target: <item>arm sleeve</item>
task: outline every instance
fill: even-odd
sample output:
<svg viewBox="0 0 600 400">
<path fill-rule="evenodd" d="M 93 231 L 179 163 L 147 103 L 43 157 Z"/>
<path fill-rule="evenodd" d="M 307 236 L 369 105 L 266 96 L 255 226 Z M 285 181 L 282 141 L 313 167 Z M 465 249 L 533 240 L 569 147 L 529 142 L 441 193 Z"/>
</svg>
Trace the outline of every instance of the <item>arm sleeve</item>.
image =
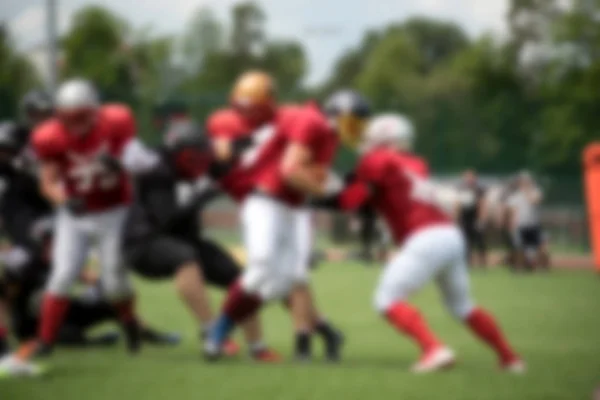
<svg viewBox="0 0 600 400">
<path fill-rule="evenodd" d="M 372 192 L 370 185 L 361 181 L 357 181 L 349 185 L 343 190 L 340 193 L 322 198 L 311 201 L 312 207 L 346 211 L 356 211 L 367 205 Z"/>
<path fill-rule="evenodd" d="M 292 127 L 289 132 L 289 138 L 292 142 L 300 144 L 306 146 L 310 146 L 315 143 L 316 138 L 317 138 L 320 131 L 320 127 L 316 124 L 314 120 L 309 118 L 300 118 Z"/>
<path fill-rule="evenodd" d="M 128 144 L 135 139 L 137 132 L 136 122 L 130 110 L 124 106 L 108 106 L 111 117 L 110 120 L 114 125 L 114 144 L 113 144 L 115 153 L 117 157 L 121 158 Z"/>
<path fill-rule="evenodd" d="M 43 162 L 48 161 L 54 161 L 60 158 L 64 152 L 64 148 L 56 136 L 54 136 L 51 131 L 47 129 L 43 129 L 43 130 L 35 132 L 31 143 L 34 154 L 37 159 Z"/>
<path fill-rule="evenodd" d="M 133 174 L 139 174 L 147 172 L 156 167 L 160 162 L 160 158 L 159 154 L 149 148 L 138 139 L 134 137 L 129 140 L 125 145 L 121 154 L 120 163 L 125 170 Z"/>
</svg>

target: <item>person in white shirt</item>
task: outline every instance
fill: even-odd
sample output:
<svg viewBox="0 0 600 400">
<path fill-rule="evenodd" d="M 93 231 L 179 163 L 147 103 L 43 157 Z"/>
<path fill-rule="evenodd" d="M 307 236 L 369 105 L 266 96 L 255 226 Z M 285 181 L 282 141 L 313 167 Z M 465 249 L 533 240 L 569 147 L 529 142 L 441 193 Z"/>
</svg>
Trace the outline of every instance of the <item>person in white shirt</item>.
<svg viewBox="0 0 600 400">
<path fill-rule="evenodd" d="M 517 190 L 507 199 L 507 206 L 509 210 L 511 230 L 513 234 L 515 244 L 519 254 L 519 263 L 527 269 L 532 270 L 538 267 L 547 268 L 549 264 L 549 259 L 541 226 L 540 215 L 540 205 L 543 198 L 543 194 L 541 190 L 535 183 L 531 176 L 528 172 L 522 172 L 518 178 Z"/>
</svg>

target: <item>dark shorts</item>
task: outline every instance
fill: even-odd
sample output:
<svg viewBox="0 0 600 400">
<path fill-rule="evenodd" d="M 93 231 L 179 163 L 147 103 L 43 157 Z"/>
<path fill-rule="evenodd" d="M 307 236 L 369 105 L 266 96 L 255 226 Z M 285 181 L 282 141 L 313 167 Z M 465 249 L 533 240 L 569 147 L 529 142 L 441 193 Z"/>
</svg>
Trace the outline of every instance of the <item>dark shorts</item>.
<svg viewBox="0 0 600 400">
<path fill-rule="evenodd" d="M 519 236 L 522 248 L 539 248 L 543 242 L 543 235 L 541 227 L 537 226 L 530 227 L 524 227 L 519 229 Z"/>
<path fill-rule="evenodd" d="M 125 250 L 125 260 L 133 271 L 145 278 L 159 280 L 172 278 L 181 266 L 191 263 L 197 263 L 202 270 L 203 275 L 208 283 L 223 288 L 227 288 L 238 279 L 241 272 L 240 266 L 226 250 L 211 241 L 203 240 L 191 242 L 168 236 L 157 236 L 141 243 L 126 245 Z"/>
</svg>

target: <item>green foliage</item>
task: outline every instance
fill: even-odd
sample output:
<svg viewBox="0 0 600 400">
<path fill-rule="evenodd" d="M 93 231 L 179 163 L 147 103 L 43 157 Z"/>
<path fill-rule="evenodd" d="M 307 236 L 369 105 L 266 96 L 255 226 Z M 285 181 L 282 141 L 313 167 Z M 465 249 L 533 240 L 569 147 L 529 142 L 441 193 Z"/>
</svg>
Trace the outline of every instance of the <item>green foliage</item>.
<svg viewBox="0 0 600 400">
<path fill-rule="evenodd" d="M 132 31 L 125 19 L 99 6 L 85 7 L 75 14 L 70 30 L 62 41 L 64 53 L 64 76 L 81 75 L 96 81 L 106 99 L 126 101 L 135 105 L 143 120 L 148 121 L 155 104 L 184 103 L 199 119 L 226 103 L 230 86 L 239 74 L 251 68 L 266 69 L 277 79 L 281 100 L 322 99 L 337 88 L 352 87 L 361 90 L 371 99 L 377 111 L 405 112 L 418 128 L 417 149 L 431 160 L 434 169 L 443 173 L 452 173 L 469 166 L 491 173 L 504 173 L 525 167 L 541 172 L 571 174 L 579 172 L 581 149 L 600 133 L 600 27 L 596 17 L 600 12 L 600 0 L 574 0 L 568 8 L 561 0 L 511 0 L 507 20 L 510 30 L 507 40 L 501 43 L 488 36 L 471 39 L 454 23 L 419 17 L 366 32 L 360 42 L 341 56 L 334 65 L 330 78 L 321 85 L 308 89 L 301 85 L 308 69 L 306 54 L 301 41 L 271 37 L 266 30 L 268 14 L 257 1 L 238 2 L 231 10 L 230 24 L 224 24 L 209 8 L 201 7 L 190 18 L 181 37 L 156 36 L 149 29 Z M 33 82 L 31 70 L 20 57 L 4 56 L 0 59 L 0 89 L 3 103 L 15 105 L 16 95 Z M 338 165 L 350 166 L 353 158 L 341 150 Z M 3 35 L 0 51 L 7 55 L 11 45 Z"/>
<path fill-rule="evenodd" d="M 67 77 L 82 76 L 93 81 L 98 87 L 105 98 L 113 100 L 132 101 L 135 85 L 134 72 L 129 62 L 128 45 L 125 39 L 129 30 L 127 22 L 110 11 L 100 6 L 89 6 L 81 9 L 73 16 L 71 28 L 63 40 L 64 60 L 63 76 Z"/>
<path fill-rule="evenodd" d="M 0 120 L 5 119 L 13 119 L 17 115 L 19 102 L 22 95 L 28 90 L 39 84 L 39 80 L 33 67 L 25 57 L 17 52 L 12 43 L 8 33 L 0 23 Z"/>
</svg>

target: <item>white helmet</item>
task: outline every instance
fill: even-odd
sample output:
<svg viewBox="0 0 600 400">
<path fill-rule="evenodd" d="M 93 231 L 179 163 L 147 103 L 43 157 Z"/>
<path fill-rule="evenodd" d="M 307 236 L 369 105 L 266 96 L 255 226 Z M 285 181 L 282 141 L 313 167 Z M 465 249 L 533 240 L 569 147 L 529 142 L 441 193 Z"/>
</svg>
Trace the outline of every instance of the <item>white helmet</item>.
<svg viewBox="0 0 600 400">
<path fill-rule="evenodd" d="M 68 111 L 80 109 L 96 109 L 99 105 L 99 99 L 95 88 L 89 81 L 82 79 L 73 79 L 67 81 L 60 85 L 56 94 L 55 105 L 57 111 Z"/>
<path fill-rule="evenodd" d="M 366 130 L 363 142 L 363 150 L 367 150 L 379 146 L 388 146 L 403 150 L 412 150 L 414 138 L 414 127 L 408 118 L 400 114 L 389 113 L 387 114 L 381 114 L 374 117 L 370 120 Z"/>
</svg>

